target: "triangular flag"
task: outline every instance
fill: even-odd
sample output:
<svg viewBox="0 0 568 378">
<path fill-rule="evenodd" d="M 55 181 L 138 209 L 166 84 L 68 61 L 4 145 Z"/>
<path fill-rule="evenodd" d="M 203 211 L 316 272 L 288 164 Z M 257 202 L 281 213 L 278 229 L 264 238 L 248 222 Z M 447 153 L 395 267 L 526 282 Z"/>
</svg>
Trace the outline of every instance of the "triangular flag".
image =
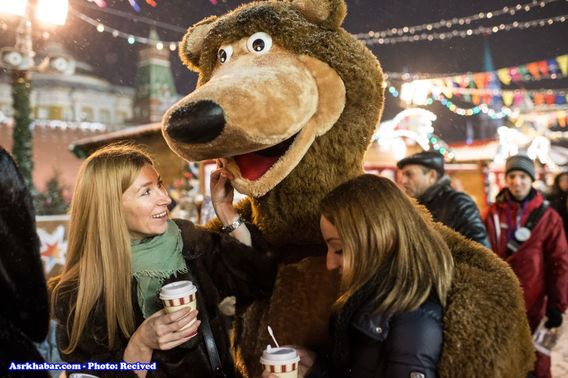
<svg viewBox="0 0 568 378">
<path fill-rule="evenodd" d="M 502 68 L 497 71 L 497 75 L 499 78 L 499 79 L 503 84 L 508 85 L 511 83 L 511 77 L 509 74 L 509 69 L 507 68 Z"/>
<path fill-rule="evenodd" d="M 489 80 L 488 74 L 486 73 L 477 73 L 473 75 L 473 79 L 478 89 L 485 89 Z"/>
<path fill-rule="evenodd" d="M 480 99 L 478 95 L 473 95 L 472 98 L 472 103 L 476 105 L 479 105 L 480 101 Z"/>
<path fill-rule="evenodd" d="M 543 105 L 545 101 L 544 95 L 541 93 L 537 93 L 533 95 L 533 100 L 535 105 Z"/>
<path fill-rule="evenodd" d="M 514 96 L 514 92 L 512 91 L 502 91 L 502 96 L 503 102 L 505 106 L 509 107 L 512 105 Z"/>
<path fill-rule="evenodd" d="M 556 59 L 558 63 L 559 67 L 561 71 L 564 76 L 568 75 L 568 54 L 557 57 Z"/>
<path fill-rule="evenodd" d="M 554 105 L 555 103 L 555 96 L 551 94 L 547 94 L 546 96 L 545 94 L 545 101 L 547 105 Z"/>
<path fill-rule="evenodd" d="M 534 77 L 532 78 L 540 79 L 540 77 L 539 66 L 537 62 L 534 62 L 526 65 L 528 72 Z"/>
<path fill-rule="evenodd" d="M 512 81 L 516 82 L 521 80 L 518 69 L 515 67 L 511 67 L 509 73 L 512 79 Z"/>
</svg>

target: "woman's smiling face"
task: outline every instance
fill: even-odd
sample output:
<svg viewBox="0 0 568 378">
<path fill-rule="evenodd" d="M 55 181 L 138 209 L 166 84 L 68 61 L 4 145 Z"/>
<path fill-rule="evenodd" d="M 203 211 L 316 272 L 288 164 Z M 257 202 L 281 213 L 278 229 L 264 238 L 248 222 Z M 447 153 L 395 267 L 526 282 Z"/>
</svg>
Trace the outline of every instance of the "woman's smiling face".
<svg viewBox="0 0 568 378">
<path fill-rule="evenodd" d="M 171 201 L 156 170 L 150 165 L 144 165 L 139 174 L 132 184 L 122 195 L 122 205 L 128 230 L 133 240 L 145 238 L 165 233 L 167 227 L 168 212 L 167 208 Z"/>
</svg>

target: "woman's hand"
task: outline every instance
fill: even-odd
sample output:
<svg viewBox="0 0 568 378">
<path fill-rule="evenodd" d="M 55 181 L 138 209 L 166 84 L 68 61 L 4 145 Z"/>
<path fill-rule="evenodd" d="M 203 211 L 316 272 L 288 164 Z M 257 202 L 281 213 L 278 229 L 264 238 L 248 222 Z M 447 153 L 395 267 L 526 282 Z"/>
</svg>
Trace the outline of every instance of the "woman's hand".
<svg viewBox="0 0 568 378">
<path fill-rule="evenodd" d="M 210 177 L 210 185 L 212 205 L 218 218 L 224 226 L 230 225 L 238 219 L 239 215 L 233 205 L 234 193 L 234 189 L 231 183 L 234 177 L 225 167 L 227 163 L 226 159 L 217 159 L 217 169 L 213 171 Z M 250 233 L 245 224 L 242 224 L 234 230 L 231 235 L 242 243 L 248 246 L 252 246 L 252 241 Z"/>
<path fill-rule="evenodd" d="M 228 206 L 232 207 L 234 196 L 234 190 L 231 181 L 235 177 L 225 168 L 227 161 L 224 159 L 217 159 L 217 169 L 211 173 L 210 180 L 210 187 L 212 203 L 216 211 L 222 206 Z"/>
<path fill-rule="evenodd" d="M 187 341 L 198 333 L 197 331 L 201 322 L 197 320 L 189 327 L 181 331 L 182 328 L 197 318 L 198 311 L 185 308 L 173 313 L 167 313 L 163 310 L 159 310 L 144 321 L 135 332 L 139 342 L 150 349 L 169 350 Z"/>
</svg>

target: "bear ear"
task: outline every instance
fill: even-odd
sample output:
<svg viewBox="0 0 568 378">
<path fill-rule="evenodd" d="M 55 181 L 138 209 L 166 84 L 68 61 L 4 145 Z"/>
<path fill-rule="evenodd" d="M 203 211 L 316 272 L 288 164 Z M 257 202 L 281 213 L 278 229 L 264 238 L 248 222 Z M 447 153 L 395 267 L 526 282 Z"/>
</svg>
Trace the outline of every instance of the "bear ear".
<svg viewBox="0 0 568 378">
<path fill-rule="evenodd" d="M 317 24 L 321 24 L 326 27 L 336 29 L 340 27 L 347 13 L 347 8 L 344 0 L 287 0 L 301 10 L 305 17 L 310 21 Z"/>
<path fill-rule="evenodd" d="M 179 45 L 179 54 L 182 61 L 188 68 L 194 71 L 199 71 L 199 62 L 202 50 L 202 44 L 209 31 L 216 25 L 217 16 L 212 16 L 204 19 L 190 28 L 189 28 Z"/>
</svg>

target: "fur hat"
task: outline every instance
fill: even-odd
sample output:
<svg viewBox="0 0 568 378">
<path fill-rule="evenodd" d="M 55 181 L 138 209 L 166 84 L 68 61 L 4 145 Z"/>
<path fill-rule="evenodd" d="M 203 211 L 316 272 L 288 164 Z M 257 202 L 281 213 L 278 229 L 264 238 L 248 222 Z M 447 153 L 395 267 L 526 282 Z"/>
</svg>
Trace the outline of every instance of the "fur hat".
<svg viewBox="0 0 568 378">
<path fill-rule="evenodd" d="M 436 152 L 428 151 L 417 153 L 400 160 L 397 164 L 398 169 L 403 169 L 406 165 L 415 164 L 424 166 L 428 168 L 434 169 L 438 173 L 440 177 L 444 175 L 445 171 L 444 166 L 444 161 L 443 157 L 440 153 Z"/>
<path fill-rule="evenodd" d="M 516 170 L 520 170 L 526 173 L 531 177 L 532 181 L 535 181 L 535 168 L 533 160 L 529 156 L 522 154 L 511 156 L 506 160 L 506 165 L 505 172 L 506 176 L 510 171 Z"/>
</svg>

